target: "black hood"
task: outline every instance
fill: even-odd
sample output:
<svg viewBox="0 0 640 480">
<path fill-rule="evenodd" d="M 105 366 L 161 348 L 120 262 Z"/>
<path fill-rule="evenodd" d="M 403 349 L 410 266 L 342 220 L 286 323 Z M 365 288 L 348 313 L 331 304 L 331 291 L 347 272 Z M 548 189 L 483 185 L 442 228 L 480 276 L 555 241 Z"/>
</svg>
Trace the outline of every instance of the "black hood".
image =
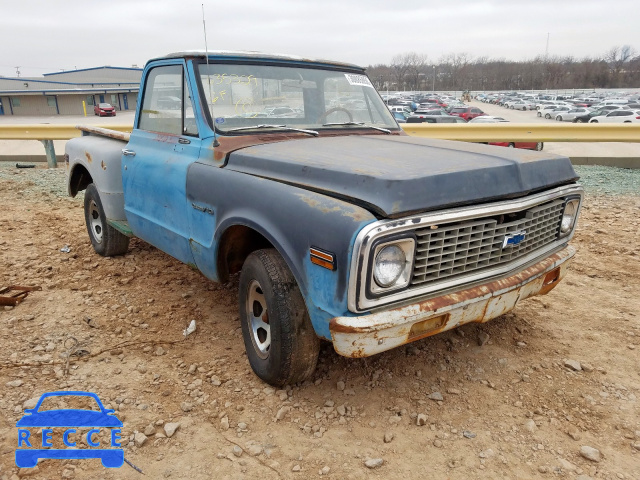
<svg viewBox="0 0 640 480">
<path fill-rule="evenodd" d="M 230 153 L 226 168 L 286 183 L 319 192 L 364 206 L 379 216 L 393 218 L 412 213 L 518 197 L 537 191 L 572 182 L 578 178 L 568 158 L 540 152 L 469 143 L 426 139 L 407 136 L 373 135 L 309 138 L 247 147 Z"/>
</svg>

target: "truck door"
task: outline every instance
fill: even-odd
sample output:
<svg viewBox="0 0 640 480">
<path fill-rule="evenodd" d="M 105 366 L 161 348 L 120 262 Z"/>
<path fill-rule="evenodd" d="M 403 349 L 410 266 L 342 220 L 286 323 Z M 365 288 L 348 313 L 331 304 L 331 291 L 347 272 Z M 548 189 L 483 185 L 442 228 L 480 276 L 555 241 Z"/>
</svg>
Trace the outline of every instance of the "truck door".
<svg viewBox="0 0 640 480">
<path fill-rule="evenodd" d="M 147 73 L 135 127 L 123 152 L 122 163 L 122 172 L 126 217 L 133 233 L 139 237 L 185 263 L 194 263 L 189 243 L 189 217 L 187 213 L 186 190 L 187 168 L 199 158 L 200 144 L 191 101 L 192 94 L 185 76 L 184 63 L 179 62 L 150 68 Z M 173 101 L 167 102 L 169 96 Z"/>
</svg>

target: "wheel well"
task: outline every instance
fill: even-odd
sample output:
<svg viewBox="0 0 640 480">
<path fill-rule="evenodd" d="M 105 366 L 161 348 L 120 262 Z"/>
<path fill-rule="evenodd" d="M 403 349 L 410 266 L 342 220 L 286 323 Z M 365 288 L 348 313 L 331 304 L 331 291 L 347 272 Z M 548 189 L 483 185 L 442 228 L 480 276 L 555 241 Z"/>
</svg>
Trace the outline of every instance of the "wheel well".
<svg viewBox="0 0 640 480">
<path fill-rule="evenodd" d="M 75 197 L 79 191 L 86 189 L 89 184 L 93 183 L 92 178 L 87 169 L 82 165 L 76 165 L 73 170 L 70 177 L 69 182 L 69 191 L 72 197 Z"/>
<path fill-rule="evenodd" d="M 227 229 L 223 234 L 220 240 L 220 245 L 218 251 L 217 263 L 218 277 L 221 282 L 225 282 L 230 275 L 240 271 L 247 257 L 254 251 L 265 248 L 273 248 L 273 245 L 260 233 L 246 226 L 240 225 L 235 225 Z"/>
</svg>

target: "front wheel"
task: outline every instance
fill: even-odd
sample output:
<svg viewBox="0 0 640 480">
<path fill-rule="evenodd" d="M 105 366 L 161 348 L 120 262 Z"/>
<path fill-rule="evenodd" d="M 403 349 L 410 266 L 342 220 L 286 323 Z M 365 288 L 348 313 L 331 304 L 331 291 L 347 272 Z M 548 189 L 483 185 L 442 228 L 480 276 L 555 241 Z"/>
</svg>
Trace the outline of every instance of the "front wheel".
<svg viewBox="0 0 640 480">
<path fill-rule="evenodd" d="M 541 117 L 542 116 L 541 112 L 538 111 L 537 114 L 538 117 Z"/>
<path fill-rule="evenodd" d="M 546 114 L 545 117 L 546 119 L 550 119 L 551 117 L 551 115 L 550 114 Z"/>
<path fill-rule="evenodd" d="M 111 256 L 120 255 L 126 253 L 128 249 L 130 239 L 107 223 L 102 203 L 97 189 L 93 183 L 87 186 L 85 194 L 84 205 L 85 220 L 89 236 L 95 252 L 103 256 Z"/>
<path fill-rule="evenodd" d="M 562 116 L 558 115 L 556 118 L 556 121 L 562 121 Z"/>
<path fill-rule="evenodd" d="M 585 123 L 584 120 L 581 119 L 577 119 L 573 121 L 576 123 Z"/>
<path fill-rule="evenodd" d="M 250 365 L 257 376 L 267 383 L 278 387 L 303 381 L 309 378 L 316 368 L 320 347 L 320 341 L 312 326 L 306 306 L 296 281 L 284 260 L 275 249 L 265 249 L 252 252 L 245 261 L 240 275 L 239 292 L 239 311 L 244 342 Z"/>
</svg>

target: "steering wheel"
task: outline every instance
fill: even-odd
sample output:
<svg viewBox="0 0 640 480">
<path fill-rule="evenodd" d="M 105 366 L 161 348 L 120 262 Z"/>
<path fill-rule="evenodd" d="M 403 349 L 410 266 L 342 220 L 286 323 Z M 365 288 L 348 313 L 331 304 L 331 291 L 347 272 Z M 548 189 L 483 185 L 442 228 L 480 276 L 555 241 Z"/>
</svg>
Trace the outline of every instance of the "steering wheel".
<svg viewBox="0 0 640 480">
<path fill-rule="evenodd" d="M 342 107 L 335 107 L 326 111 L 318 117 L 317 122 L 318 123 L 323 123 L 327 116 L 338 111 L 340 111 L 344 112 L 348 115 L 349 121 L 349 122 L 353 122 L 353 117 L 350 111 Z"/>
</svg>

